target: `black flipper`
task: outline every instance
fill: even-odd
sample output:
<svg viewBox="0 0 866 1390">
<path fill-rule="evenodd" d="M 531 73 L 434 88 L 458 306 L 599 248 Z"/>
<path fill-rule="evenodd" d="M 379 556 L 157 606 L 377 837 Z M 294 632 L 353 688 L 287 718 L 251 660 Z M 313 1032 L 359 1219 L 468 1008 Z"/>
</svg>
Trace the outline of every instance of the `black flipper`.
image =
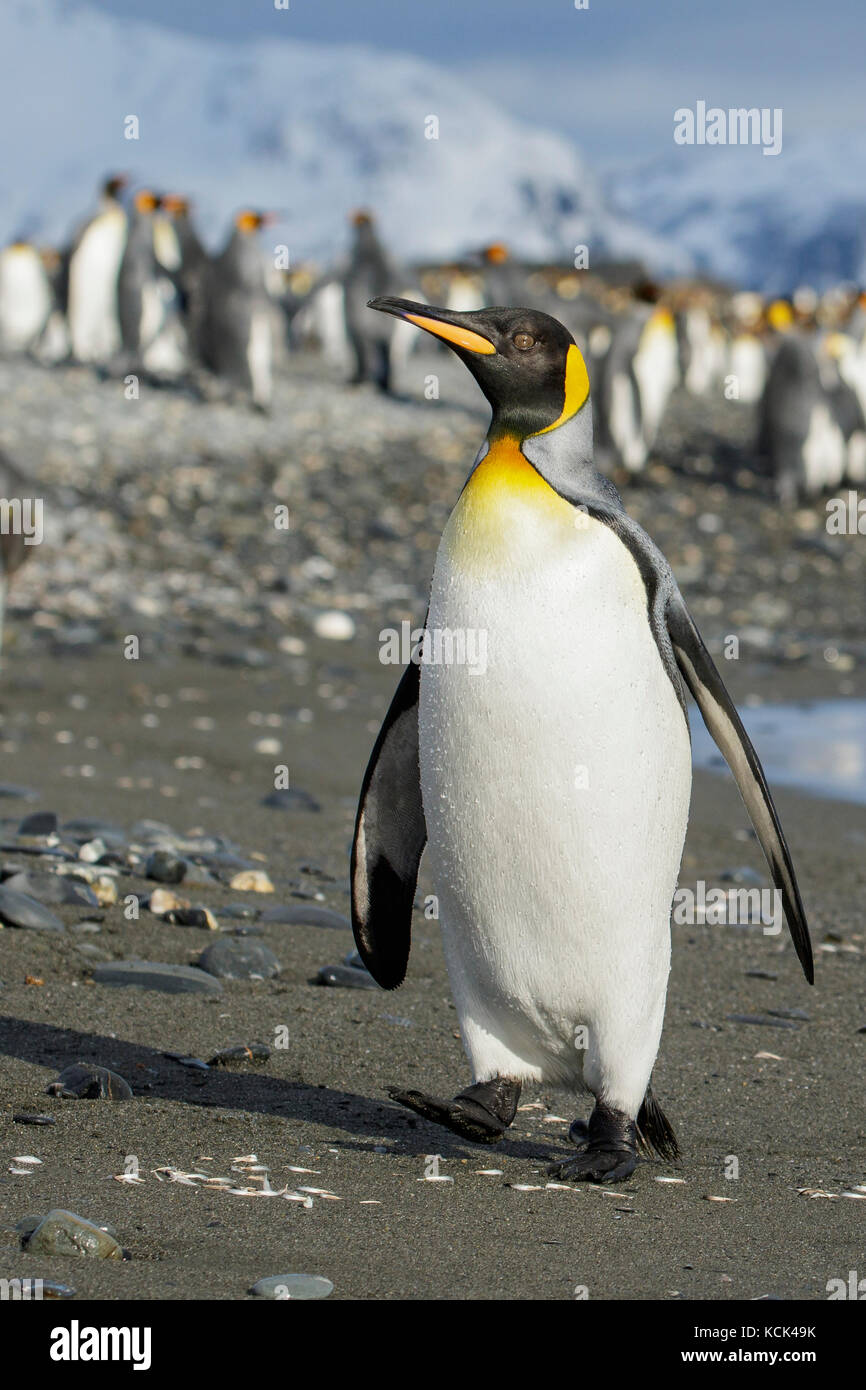
<svg viewBox="0 0 866 1390">
<path fill-rule="evenodd" d="M 385 989 L 397 988 L 404 979 L 410 951 L 411 918 L 419 865 L 427 836 L 421 797 L 418 743 L 418 705 L 420 685 L 420 666 L 411 661 L 401 680 L 376 741 L 362 784 L 351 855 L 351 910 L 354 938 L 365 965 L 378 984 Z"/>
<path fill-rule="evenodd" d="M 804 910 L 787 845 L 762 767 L 717 669 L 678 591 L 674 590 L 669 596 L 666 611 L 667 627 L 679 669 L 700 710 L 709 731 L 731 769 L 767 860 L 776 888 L 781 892 L 786 919 L 797 954 L 809 984 L 815 982 L 811 943 Z"/>
</svg>

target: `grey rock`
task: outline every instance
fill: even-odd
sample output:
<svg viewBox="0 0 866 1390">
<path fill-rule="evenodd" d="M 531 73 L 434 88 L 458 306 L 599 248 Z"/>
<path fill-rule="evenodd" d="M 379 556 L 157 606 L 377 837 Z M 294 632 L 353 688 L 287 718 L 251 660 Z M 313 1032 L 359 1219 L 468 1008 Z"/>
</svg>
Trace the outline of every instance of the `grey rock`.
<svg viewBox="0 0 866 1390">
<path fill-rule="evenodd" d="M 358 989 L 375 989 L 379 988 L 372 976 L 364 969 L 343 965 L 323 966 L 319 971 L 316 978 L 318 984 L 327 986 Z"/>
<path fill-rule="evenodd" d="M 252 1295 L 277 1300 L 313 1300 L 327 1298 L 333 1291 L 334 1285 L 327 1277 L 297 1273 L 261 1278 L 248 1290 Z"/>
<path fill-rule="evenodd" d="M 267 1044 L 258 1041 L 245 1045 L 239 1045 L 222 1049 L 215 1053 L 209 1060 L 209 1066 L 222 1067 L 240 1065 L 251 1063 L 262 1065 L 270 1058 L 271 1052 Z"/>
<path fill-rule="evenodd" d="M 56 813 L 50 811 L 34 812 L 23 819 L 19 825 L 17 833 L 23 836 L 47 836 L 55 833 L 58 828 L 58 818 Z"/>
<path fill-rule="evenodd" d="M 221 982 L 202 968 L 158 962 L 131 960 L 110 962 L 94 967 L 93 978 L 95 983 L 116 986 L 136 987 L 170 993 L 188 993 L 217 994 L 222 991 Z"/>
<path fill-rule="evenodd" d="M 0 883 L 0 920 L 7 926 L 26 929 L 63 931 L 63 923 L 39 901 L 24 893 L 17 892 Z"/>
<path fill-rule="evenodd" d="M 22 1243 L 29 1252 L 46 1256 L 71 1255 L 94 1258 L 121 1260 L 123 1256 L 122 1248 L 116 1239 L 106 1231 L 84 1218 L 65 1209 L 54 1209 L 46 1214 L 31 1233 L 25 1236 Z"/>
<path fill-rule="evenodd" d="M 270 978 L 278 974 L 281 968 L 277 957 L 264 943 L 249 937 L 242 938 L 234 937 L 223 937 L 206 948 L 198 960 L 199 967 L 217 977 L 238 980 L 256 978 Z"/>
<path fill-rule="evenodd" d="M 169 851 L 159 849 L 150 854 L 144 866 L 144 873 L 147 878 L 163 883 L 174 884 L 180 883 L 184 878 L 186 871 L 186 864 L 184 860 L 174 855 Z"/>
<path fill-rule="evenodd" d="M 262 804 L 271 808 L 286 811 L 294 811 L 299 810 L 316 813 L 321 811 L 321 805 L 308 792 L 295 788 L 286 788 L 284 789 L 276 789 L 263 799 Z"/>
<path fill-rule="evenodd" d="M 105 1099 L 113 1101 L 120 1101 L 133 1099 L 132 1089 L 123 1077 L 110 1069 L 93 1064 L 80 1062 L 64 1069 L 55 1081 L 48 1086 L 47 1093 L 66 1099 Z"/>
<path fill-rule="evenodd" d="M 91 907 L 99 907 L 99 902 L 92 890 L 84 883 L 68 876 L 37 871 L 33 872 L 24 870 L 11 876 L 4 882 L 4 886 L 13 891 L 34 897 L 43 904 L 60 905 L 75 905 Z"/>
</svg>

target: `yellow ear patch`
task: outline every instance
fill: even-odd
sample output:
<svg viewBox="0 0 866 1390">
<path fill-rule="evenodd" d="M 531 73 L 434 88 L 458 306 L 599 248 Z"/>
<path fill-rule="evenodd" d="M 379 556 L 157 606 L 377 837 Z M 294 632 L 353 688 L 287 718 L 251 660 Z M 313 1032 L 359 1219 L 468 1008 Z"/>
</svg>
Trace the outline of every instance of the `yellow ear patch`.
<svg viewBox="0 0 866 1390">
<path fill-rule="evenodd" d="M 453 325 L 425 316 L 409 313 L 404 316 L 408 321 L 456 346 L 478 353 L 493 354 L 497 351 L 493 344 L 487 339 L 467 329 Z"/>
<path fill-rule="evenodd" d="M 589 396 L 590 386 L 586 366 L 580 350 L 573 343 L 568 349 L 566 359 L 564 405 L 561 414 L 553 423 L 535 434 L 543 434 L 562 425 L 579 411 Z"/>
</svg>

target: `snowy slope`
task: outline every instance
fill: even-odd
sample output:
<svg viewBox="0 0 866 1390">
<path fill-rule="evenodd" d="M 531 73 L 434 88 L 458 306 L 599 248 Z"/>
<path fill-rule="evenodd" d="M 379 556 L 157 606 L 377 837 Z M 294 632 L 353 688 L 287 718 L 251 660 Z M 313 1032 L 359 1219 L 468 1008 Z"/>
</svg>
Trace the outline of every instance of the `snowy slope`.
<svg viewBox="0 0 866 1390">
<path fill-rule="evenodd" d="M 655 164 L 613 177 L 606 191 L 623 215 L 676 242 L 702 268 L 737 283 L 779 294 L 806 282 L 820 288 L 843 278 L 866 282 L 866 134 L 849 133 L 832 142 L 785 143 L 778 157 L 764 157 L 759 148 L 679 148 Z"/>
<path fill-rule="evenodd" d="M 286 217 L 276 233 L 296 259 L 330 256 L 344 244 L 346 214 L 357 205 L 378 210 L 386 237 L 405 256 L 445 256 L 499 238 L 527 256 L 571 256 L 574 245 L 586 242 L 592 256 L 640 256 L 656 271 L 685 267 L 684 259 L 664 242 L 611 212 L 596 181 L 567 139 L 520 124 L 457 78 L 415 58 L 287 39 L 234 45 L 182 35 L 51 0 L 5 0 L 0 10 L 1 108 L 5 137 L 0 176 L 0 239 L 21 232 L 45 240 L 62 240 L 92 203 L 94 187 L 106 171 L 128 169 L 136 180 L 192 196 L 208 242 L 220 241 L 232 210 L 245 204 L 283 210 Z M 124 139 L 124 118 L 138 116 L 140 140 Z M 425 119 L 433 114 L 439 119 L 439 140 L 425 139 Z"/>
</svg>

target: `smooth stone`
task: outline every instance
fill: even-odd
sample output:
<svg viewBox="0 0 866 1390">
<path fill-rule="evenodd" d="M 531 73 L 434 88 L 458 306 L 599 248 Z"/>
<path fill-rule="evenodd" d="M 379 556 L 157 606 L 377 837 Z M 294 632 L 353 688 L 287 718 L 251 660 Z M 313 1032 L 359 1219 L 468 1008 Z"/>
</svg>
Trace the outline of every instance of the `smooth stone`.
<svg viewBox="0 0 866 1390">
<path fill-rule="evenodd" d="M 364 969 L 342 965 L 323 966 L 319 971 L 316 978 L 318 984 L 327 986 L 360 989 L 379 989 L 372 976 Z"/>
<path fill-rule="evenodd" d="M 53 1116 L 24 1112 L 15 1112 L 12 1117 L 14 1123 L 38 1126 L 51 1126 L 56 1124 L 56 1120 Z"/>
<path fill-rule="evenodd" d="M 113 1101 L 122 1101 L 132 1099 L 134 1094 L 127 1081 L 119 1074 L 101 1066 L 87 1063 L 78 1063 L 65 1068 L 47 1089 L 47 1093 L 66 1099 L 105 1099 Z"/>
<path fill-rule="evenodd" d="M 123 1260 L 123 1250 L 115 1238 L 93 1223 L 67 1210 L 55 1209 L 46 1214 L 24 1242 L 24 1248 L 29 1252 L 46 1256 L 61 1255 L 73 1255 L 104 1259 Z"/>
<path fill-rule="evenodd" d="M 199 967 L 217 977 L 239 980 L 258 977 L 269 978 L 279 975 L 281 967 L 276 955 L 263 943 L 253 938 L 240 938 L 232 936 L 222 938 L 206 948 L 198 960 Z"/>
<path fill-rule="evenodd" d="M 810 1021 L 810 1016 L 804 1010 L 795 1008 L 789 1009 L 776 1009 L 768 1008 L 767 1013 L 774 1018 L 785 1020 L 806 1021 Z"/>
<path fill-rule="evenodd" d="M 239 891 L 265 893 L 274 893 L 274 886 L 267 873 L 262 870 L 242 870 L 231 879 L 229 886 L 233 891 Z"/>
<path fill-rule="evenodd" d="M 159 962 L 131 960 L 110 962 L 96 966 L 93 971 L 94 983 L 115 986 L 136 987 L 174 994 L 187 993 L 218 994 L 222 992 L 221 982 L 201 968 Z"/>
<path fill-rule="evenodd" d="M 301 810 L 311 812 L 321 812 L 321 807 L 314 797 L 305 791 L 295 788 L 286 788 L 284 789 L 276 789 L 263 799 L 262 804 L 268 807 L 285 811 Z"/>
<path fill-rule="evenodd" d="M 164 918 L 168 923 L 185 927 L 196 927 L 214 931 L 219 930 L 219 924 L 217 920 L 208 908 L 198 905 L 176 909 L 168 912 Z"/>
<path fill-rule="evenodd" d="M 14 875 L 4 881 L 4 886 L 13 891 L 34 897 L 43 904 L 60 905 L 77 905 L 91 907 L 99 907 L 99 902 L 96 896 L 86 884 L 67 875 L 36 872 L 32 873 L 25 870 Z"/>
<path fill-rule="evenodd" d="M 26 894 L 9 889 L 5 884 L 0 884 L 0 919 L 5 925 L 23 929 L 48 930 L 63 931 L 63 922 L 37 900 Z"/>
<path fill-rule="evenodd" d="M 9 783 L 0 783 L 0 798 L 21 799 L 34 799 L 38 794 L 31 788 Z"/>
<path fill-rule="evenodd" d="M 259 916 L 262 909 L 251 904 L 232 903 L 220 909 L 220 913 L 221 917 L 227 917 L 233 919 L 256 920 Z"/>
<path fill-rule="evenodd" d="M 18 827 L 17 834 L 24 836 L 47 836 L 55 833 L 58 828 L 58 818 L 56 813 L 47 811 L 33 813 L 22 820 Z"/>
<path fill-rule="evenodd" d="M 778 980 L 778 974 L 763 970 L 749 970 L 745 972 L 747 977 L 772 981 Z"/>
<path fill-rule="evenodd" d="M 39 1285 L 42 1299 L 59 1300 L 67 1300 L 75 1297 L 77 1292 L 74 1287 L 51 1280 L 40 1280 Z"/>
<path fill-rule="evenodd" d="M 249 1290 L 252 1295 L 277 1300 L 313 1300 L 326 1298 L 333 1292 L 334 1286 L 330 1280 L 322 1276 L 294 1273 L 285 1275 L 265 1277 L 257 1281 Z"/>
<path fill-rule="evenodd" d="M 252 1062 L 257 1065 L 261 1065 L 268 1061 L 271 1055 L 271 1051 L 267 1044 L 257 1041 L 247 1045 L 240 1045 L 222 1049 L 215 1053 L 209 1060 L 209 1066 L 225 1067 Z"/>
<path fill-rule="evenodd" d="M 147 878 L 163 883 L 178 884 L 183 880 L 186 872 L 186 864 L 184 860 L 164 850 L 155 850 L 148 858 L 144 866 L 144 873 Z"/>
<path fill-rule="evenodd" d="M 344 930 L 351 930 L 351 923 L 348 918 L 330 909 L 312 905 L 282 905 L 264 909 L 259 918 L 262 924 L 274 923 L 290 925 L 305 925 Z"/>
</svg>

